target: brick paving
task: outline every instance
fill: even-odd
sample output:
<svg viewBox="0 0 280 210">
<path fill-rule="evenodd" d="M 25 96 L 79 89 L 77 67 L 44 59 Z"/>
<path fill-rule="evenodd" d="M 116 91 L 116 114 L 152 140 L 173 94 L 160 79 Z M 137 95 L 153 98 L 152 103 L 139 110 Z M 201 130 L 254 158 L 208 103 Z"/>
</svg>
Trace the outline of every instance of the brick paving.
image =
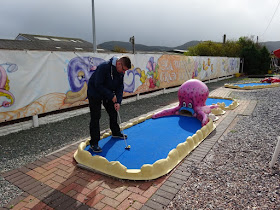
<svg viewBox="0 0 280 210">
<path fill-rule="evenodd" d="M 103 175 L 77 167 L 77 163 L 72 156 L 81 142 L 76 143 L 34 162 L 17 169 L 1 174 L 5 179 L 22 190 L 23 193 L 4 207 L 0 209 L 68 209 L 127 209 L 131 210 L 138 209 L 161 209 L 168 205 L 170 201 L 174 198 L 177 192 L 181 189 L 185 182 L 192 174 L 188 166 L 195 164 L 199 164 L 207 155 L 216 142 L 223 139 L 223 137 L 236 122 L 238 115 L 250 115 L 256 106 L 257 101 L 251 101 L 239 100 L 239 105 L 236 109 L 227 111 L 224 115 L 219 116 L 219 120 L 215 122 L 216 128 L 200 145 L 185 158 L 168 174 L 157 179 L 148 181 L 137 181 L 121 180 Z M 226 97 L 230 94 L 231 90 L 221 87 L 211 92 L 209 96 L 217 96 Z"/>
</svg>

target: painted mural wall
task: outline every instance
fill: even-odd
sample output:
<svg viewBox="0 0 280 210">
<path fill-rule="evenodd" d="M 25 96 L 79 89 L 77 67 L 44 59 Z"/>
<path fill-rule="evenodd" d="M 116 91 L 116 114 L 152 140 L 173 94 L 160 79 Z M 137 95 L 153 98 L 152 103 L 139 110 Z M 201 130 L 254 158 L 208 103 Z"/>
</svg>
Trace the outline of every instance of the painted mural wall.
<svg viewBox="0 0 280 210">
<path fill-rule="evenodd" d="M 120 56 L 123 54 L 103 54 L 64 52 L 30 51 L 20 51 L 0 50 L 0 123 L 39 114 L 81 105 L 88 103 L 87 96 L 87 82 L 96 69 L 98 65 L 114 56 Z M 124 79 L 124 97 L 154 90 L 181 85 L 184 82 L 192 78 L 196 78 L 202 81 L 224 76 L 232 75 L 239 72 L 240 58 L 214 57 L 195 57 L 179 55 L 155 54 L 138 54 L 134 55 L 128 54 L 132 61 L 132 68 L 126 72 Z"/>
</svg>

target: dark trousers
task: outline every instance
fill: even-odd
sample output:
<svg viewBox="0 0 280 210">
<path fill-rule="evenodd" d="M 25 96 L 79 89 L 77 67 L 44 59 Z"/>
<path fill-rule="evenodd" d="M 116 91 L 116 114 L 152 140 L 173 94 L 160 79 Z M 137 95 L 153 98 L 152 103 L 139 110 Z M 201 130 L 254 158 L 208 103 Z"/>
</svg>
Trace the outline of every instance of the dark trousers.
<svg viewBox="0 0 280 210">
<path fill-rule="evenodd" d="M 90 123 L 90 134 L 91 138 L 90 143 L 92 145 L 97 145 L 100 139 L 100 126 L 99 122 L 101 117 L 101 103 L 103 103 L 103 105 L 107 112 L 109 116 L 109 122 L 110 128 L 112 132 L 112 135 L 119 135 L 120 133 L 120 129 L 119 125 L 117 121 L 117 112 L 114 107 L 114 103 L 110 100 L 95 99 L 95 98 L 88 96 L 90 111 L 91 118 Z"/>
</svg>

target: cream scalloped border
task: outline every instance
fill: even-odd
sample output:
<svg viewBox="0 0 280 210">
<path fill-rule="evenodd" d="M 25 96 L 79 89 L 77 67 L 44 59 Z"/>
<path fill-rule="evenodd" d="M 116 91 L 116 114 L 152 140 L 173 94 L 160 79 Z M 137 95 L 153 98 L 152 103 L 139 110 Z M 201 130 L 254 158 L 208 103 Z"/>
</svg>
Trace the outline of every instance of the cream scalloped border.
<svg viewBox="0 0 280 210">
<path fill-rule="evenodd" d="M 219 107 L 217 108 L 211 109 L 211 113 L 215 115 L 216 116 L 222 115 L 226 113 L 224 110 Z"/>
<path fill-rule="evenodd" d="M 224 87 L 228 88 L 239 89 L 249 90 L 256 89 L 271 88 L 275 87 L 279 87 L 280 85 L 279 83 L 271 83 L 271 85 L 261 85 L 242 87 L 237 86 L 236 84 L 248 84 L 253 82 L 245 82 L 246 83 L 240 83 L 230 84 L 228 83 L 224 84 Z M 254 82 L 255 83 L 264 84 L 259 82 L 258 82 Z"/>
<path fill-rule="evenodd" d="M 216 104 L 220 107 L 218 108 L 212 109 L 211 112 L 215 115 L 221 115 L 225 113 L 224 109 L 225 110 L 232 110 L 236 108 L 236 107 L 240 105 L 239 104 L 236 100 L 230 97 L 223 97 L 215 96 L 211 96 L 208 98 L 223 99 L 229 100 L 233 101 L 230 105 L 226 107 L 226 106 L 224 102 L 220 103 L 218 103 Z"/>
<path fill-rule="evenodd" d="M 112 161 L 110 162 L 105 158 L 101 156 L 92 156 L 89 152 L 84 150 L 89 143 L 89 139 L 85 142 L 80 143 L 77 150 L 74 154 L 74 157 L 77 162 L 82 165 L 105 174 L 122 179 L 135 180 L 150 180 L 155 179 L 164 175 L 168 173 L 180 162 L 208 136 L 216 127 L 211 119 L 209 119 L 209 122 L 199 130 L 192 136 L 187 138 L 185 142 L 178 144 L 176 148 L 171 150 L 168 155 L 166 159 L 162 159 L 158 160 L 153 164 L 145 164 L 139 169 L 128 169 L 118 161 Z M 126 129 L 144 121 L 151 118 L 152 114 L 145 117 L 141 117 L 135 121 L 131 123 L 126 124 L 122 129 Z M 103 134 L 102 138 L 104 138 L 111 135 L 110 132 Z"/>
</svg>

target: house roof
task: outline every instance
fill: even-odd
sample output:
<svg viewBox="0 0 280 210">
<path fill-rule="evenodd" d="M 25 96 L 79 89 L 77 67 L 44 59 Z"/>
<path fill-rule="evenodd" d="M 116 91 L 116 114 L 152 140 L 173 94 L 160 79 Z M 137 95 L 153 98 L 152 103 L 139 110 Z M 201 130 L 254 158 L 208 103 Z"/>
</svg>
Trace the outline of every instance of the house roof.
<svg viewBox="0 0 280 210">
<path fill-rule="evenodd" d="M 22 37 L 31 41 L 53 41 L 57 42 L 57 41 L 61 42 L 65 42 L 82 43 L 86 42 L 91 44 L 91 43 L 86 41 L 79 38 L 62 37 L 52 36 L 39 35 L 29 34 L 22 34 L 20 33 L 16 38 L 16 40 L 20 40 Z"/>
<path fill-rule="evenodd" d="M 19 34 L 16 38 L 16 40 L 10 40 L 0 39 L 0 49 L 15 50 L 31 50 L 54 51 L 71 51 L 92 52 L 93 50 L 93 44 L 84 40 L 77 38 L 58 37 L 52 36 L 37 35 L 27 34 Z"/>
</svg>

